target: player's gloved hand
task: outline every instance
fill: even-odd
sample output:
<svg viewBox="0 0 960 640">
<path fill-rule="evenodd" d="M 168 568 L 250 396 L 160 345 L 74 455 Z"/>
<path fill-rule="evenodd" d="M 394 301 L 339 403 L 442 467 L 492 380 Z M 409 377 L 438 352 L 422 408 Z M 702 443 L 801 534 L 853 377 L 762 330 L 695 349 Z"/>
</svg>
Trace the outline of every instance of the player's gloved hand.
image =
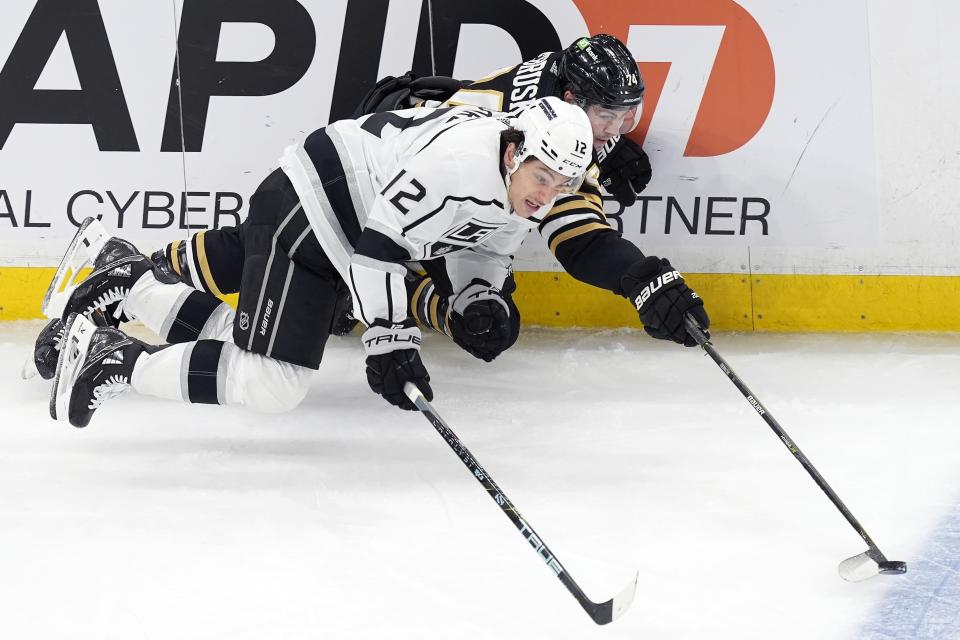
<svg viewBox="0 0 960 640">
<path fill-rule="evenodd" d="M 430 378 L 421 360 L 419 351 L 421 342 L 420 330 L 411 322 L 407 325 L 388 325 L 382 321 L 377 321 L 363 333 L 362 340 L 367 355 L 366 362 L 366 370 L 368 382 L 373 391 L 383 396 L 388 402 L 405 410 L 416 410 L 415 406 L 404 393 L 405 382 L 411 382 L 417 386 L 428 401 L 433 399 L 432 389 L 429 384 Z"/>
<path fill-rule="evenodd" d="M 458 294 L 451 299 L 448 323 L 451 337 L 456 344 L 478 359 L 490 362 L 515 342 L 519 333 L 519 315 L 508 294 L 479 279 L 475 279 Z"/>
<path fill-rule="evenodd" d="M 621 290 L 627 293 L 637 310 L 646 332 L 654 338 L 671 340 L 689 347 L 698 344 L 687 331 L 684 319 L 685 314 L 690 314 L 700 325 L 708 337 L 709 319 L 702 299 L 686 285 L 681 274 L 672 267 L 668 260 L 649 256 L 631 266 L 621 280 Z"/>
<path fill-rule="evenodd" d="M 645 189 L 652 177 L 652 169 L 647 155 L 639 145 L 625 136 L 620 136 L 610 149 L 604 148 L 599 164 L 600 172 L 600 183 L 606 191 L 613 195 L 622 206 L 627 207 L 635 203 L 637 195 Z"/>
</svg>

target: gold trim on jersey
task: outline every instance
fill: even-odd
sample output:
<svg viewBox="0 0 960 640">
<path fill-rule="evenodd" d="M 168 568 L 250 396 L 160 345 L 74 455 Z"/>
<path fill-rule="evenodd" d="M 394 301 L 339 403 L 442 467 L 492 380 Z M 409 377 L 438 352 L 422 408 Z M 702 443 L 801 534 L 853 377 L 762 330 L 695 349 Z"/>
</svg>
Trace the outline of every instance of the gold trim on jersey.
<svg viewBox="0 0 960 640">
<path fill-rule="evenodd" d="M 597 213 L 601 218 L 606 219 L 601 208 L 585 198 L 573 198 L 553 207 L 550 211 L 544 218 L 544 222 L 550 221 L 554 217 L 560 214 L 568 212 L 577 209 L 583 209 L 587 212 Z"/>
<path fill-rule="evenodd" d="M 182 276 L 181 266 L 179 262 L 179 247 L 182 241 L 181 240 L 177 240 L 170 244 L 170 258 L 171 266 L 175 273 Z"/>
<path fill-rule="evenodd" d="M 555 254 L 557 246 L 561 243 L 572 238 L 594 231 L 601 230 L 607 230 L 612 231 L 612 228 L 607 225 L 596 222 L 592 222 L 558 234 L 550 243 L 550 251 Z"/>
<path fill-rule="evenodd" d="M 490 81 L 515 69 L 520 65 L 516 65 L 507 67 L 493 72 L 489 75 L 479 79 L 475 80 L 471 84 L 471 86 L 481 83 Z"/>
<path fill-rule="evenodd" d="M 495 95 L 498 101 L 498 105 L 495 111 L 502 111 L 503 105 L 503 92 L 501 91 L 489 89 L 461 89 L 445 103 L 449 106 L 480 106 L 485 108 L 489 108 L 484 105 L 468 102 L 454 100 L 452 99 L 463 93 L 473 93 Z"/>
<path fill-rule="evenodd" d="M 424 291 L 432 282 L 431 278 L 427 277 L 422 280 L 417 286 L 411 298 L 411 307 L 414 318 L 421 325 L 429 326 L 428 322 L 426 318 L 421 318 L 419 313 L 420 309 L 421 299 Z"/>
<path fill-rule="evenodd" d="M 201 276 L 212 294 L 219 297 L 224 295 L 217 286 L 211 272 L 205 250 L 204 237 L 205 231 L 202 231 L 197 234 L 195 243 L 196 251 L 196 258 L 201 271 Z"/>
<path fill-rule="evenodd" d="M 602 212 L 602 198 L 599 193 L 595 194 L 591 193 L 581 190 L 577 195 L 583 196 L 587 200 L 596 207 Z"/>
<path fill-rule="evenodd" d="M 433 295 L 429 303 L 429 314 L 432 328 L 439 331 L 440 330 L 440 326 L 438 318 L 438 311 L 440 296 L 438 295 Z"/>
</svg>

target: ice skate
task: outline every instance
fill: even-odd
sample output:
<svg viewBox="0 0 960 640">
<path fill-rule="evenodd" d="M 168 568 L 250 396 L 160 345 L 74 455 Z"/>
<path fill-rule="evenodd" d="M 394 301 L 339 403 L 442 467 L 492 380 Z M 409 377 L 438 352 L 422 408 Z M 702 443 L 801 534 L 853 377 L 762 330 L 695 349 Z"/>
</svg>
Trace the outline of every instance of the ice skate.
<svg viewBox="0 0 960 640">
<path fill-rule="evenodd" d="M 148 271 L 152 270 L 161 281 L 170 282 L 175 281 L 161 271 L 130 242 L 116 237 L 111 237 L 97 220 L 87 218 L 72 241 L 44 298 L 43 311 L 49 317 L 67 318 L 71 313 L 82 313 L 92 320 L 97 313 L 104 316 L 95 320 L 99 323 L 114 327 L 130 319 L 124 312 L 124 302 L 135 282 Z M 86 278 L 77 278 L 83 268 L 91 264 L 94 269 Z"/>
<path fill-rule="evenodd" d="M 123 394 L 130 390 L 130 384 L 135 364 L 140 355 L 151 350 L 149 346 L 111 327 L 99 328 L 82 314 L 71 314 L 66 323 L 53 387 L 50 400 L 50 415 L 56 420 L 68 420 L 74 427 L 84 427 L 88 425 L 94 413 L 105 401 Z"/>
</svg>

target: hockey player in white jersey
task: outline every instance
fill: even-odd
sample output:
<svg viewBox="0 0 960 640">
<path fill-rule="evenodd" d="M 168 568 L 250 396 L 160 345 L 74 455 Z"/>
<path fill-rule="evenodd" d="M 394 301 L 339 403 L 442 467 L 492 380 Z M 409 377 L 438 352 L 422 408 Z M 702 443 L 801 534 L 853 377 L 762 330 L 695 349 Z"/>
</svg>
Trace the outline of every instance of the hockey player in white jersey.
<svg viewBox="0 0 960 640">
<path fill-rule="evenodd" d="M 368 326 L 363 335 L 368 382 L 373 390 L 400 408 L 413 409 L 402 388 L 412 381 L 431 399 L 430 379 L 420 355 L 420 331 L 411 317 L 404 280 L 408 261 L 428 261 L 473 249 L 451 274 L 464 300 L 494 300 L 509 271 L 511 255 L 560 194 L 576 191 L 591 160 L 591 127 L 583 109 L 546 97 L 513 118 L 469 106 L 389 112 L 331 124 L 285 152 L 279 169 L 269 176 L 250 199 L 250 210 L 240 235 L 245 255 L 237 312 L 208 293 L 167 279 L 133 245 L 116 237 L 105 241 L 94 262 L 95 271 L 72 291 L 62 313 L 66 327 L 51 398 L 51 416 L 85 427 L 103 401 L 132 388 L 144 394 L 191 402 L 243 405 L 261 411 L 283 411 L 295 407 L 306 394 L 312 372 L 319 367 L 337 301 L 344 284 L 350 289 L 358 316 Z M 112 327 L 95 327 L 88 318 L 105 314 L 115 323 L 121 315 L 140 320 L 170 346 L 154 349 Z M 68 252 L 82 250 L 82 230 Z"/>
</svg>

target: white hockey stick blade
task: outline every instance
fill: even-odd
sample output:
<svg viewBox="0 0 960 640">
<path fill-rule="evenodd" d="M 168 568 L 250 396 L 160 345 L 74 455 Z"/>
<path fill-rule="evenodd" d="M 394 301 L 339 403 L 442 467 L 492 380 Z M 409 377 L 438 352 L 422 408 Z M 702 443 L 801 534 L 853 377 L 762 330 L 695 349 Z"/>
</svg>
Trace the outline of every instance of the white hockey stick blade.
<svg viewBox="0 0 960 640">
<path fill-rule="evenodd" d="M 98 327 L 83 315 L 71 314 L 65 326 L 64 338 L 59 357 L 50 400 L 49 408 L 51 417 L 56 420 L 67 420 L 72 392 L 75 382 L 84 363 L 94 333 Z"/>
<path fill-rule="evenodd" d="M 901 575 L 907 573 L 907 563 L 899 560 L 888 560 L 878 549 L 872 548 L 860 554 L 847 559 L 840 563 L 838 570 L 841 577 L 845 580 L 852 582 L 860 582 L 879 575 Z"/>
<path fill-rule="evenodd" d="M 869 550 L 847 559 L 841 562 L 838 567 L 838 571 L 842 579 L 851 582 L 858 582 L 866 580 L 876 576 L 880 574 L 880 567 L 877 561 L 870 557 L 870 551 Z"/>
<path fill-rule="evenodd" d="M 612 602 L 611 621 L 617 619 L 629 609 L 634 599 L 639 576 L 638 571 L 631 584 L 627 586 L 624 590 L 613 598 Z"/>
<path fill-rule="evenodd" d="M 67 301 L 82 279 L 79 275 L 84 267 L 92 266 L 96 257 L 111 235 L 101 223 L 94 218 L 85 218 L 67 249 L 54 277 L 44 296 L 41 309 L 45 316 L 52 319 L 61 317 Z"/>
</svg>

